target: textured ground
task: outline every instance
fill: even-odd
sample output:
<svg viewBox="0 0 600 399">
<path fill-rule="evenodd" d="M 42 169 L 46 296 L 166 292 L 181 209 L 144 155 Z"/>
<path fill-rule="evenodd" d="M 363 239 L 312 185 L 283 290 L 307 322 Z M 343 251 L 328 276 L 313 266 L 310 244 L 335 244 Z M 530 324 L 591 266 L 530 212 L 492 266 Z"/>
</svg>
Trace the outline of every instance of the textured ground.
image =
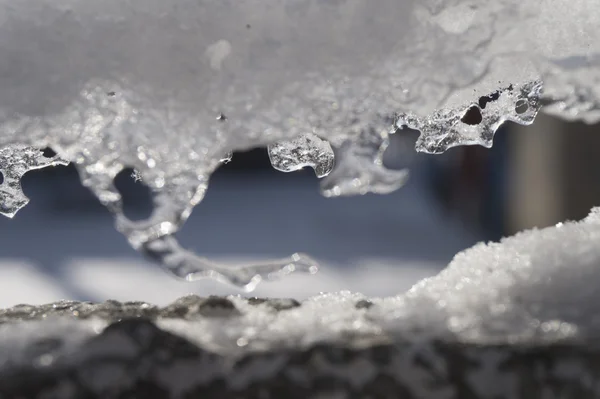
<svg viewBox="0 0 600 399">
<path fill-rule="evenodd" d="M 102 304 L 64 302 L 35 307 L 23 305 L 0 311 L 0 398 L 306 398 L 576 398 L 580 399 L 600 397 L 598 390 L 600 355 L 597 346 L 560 340 L 535 344 L 512 344 L 508 342 L 481 345 L 446 339 L 430 339 L 419 331 L 395 333 L 391 330 L 351 328 L 352 323 L 361 323 L 371 314 L 371 320 L 379 319 L 377 302 L 346 295 L 344 302 L 352 319 L 344 328 L 328 329 L 326 322 L 298 334 L 293 323 L 287 324 L 291 330 L 278 332 L 280 339 L 248 341 L 239 339 L 228 344 L 241 330 L 234 332 L 236 324 L 243 324 L 242 337 L 252 327 L 266 328 L 260 320 L 268 314 L 273 325 L 280 325 L 278 319 L 304 314 L 309 324 L 317 311 L 321 320 L 327 313 L 327 302 L 332 310 L 341 303 L 339 298 L 322 299 L 320 311 L 308 302 L 302 304 L 294 300 L 187 296 L 163 308 L 143 303 L 119 303 L 112 300 Z M 210 334 L 211 322 L 222 327 L 222 339 L 202 337 L 204 333 Z M 272 338 L 278 335 L 266 330 L 265 335 Z M 188 331 L 185 335 L 179 333 L 182 326 Z"/>
</svg>

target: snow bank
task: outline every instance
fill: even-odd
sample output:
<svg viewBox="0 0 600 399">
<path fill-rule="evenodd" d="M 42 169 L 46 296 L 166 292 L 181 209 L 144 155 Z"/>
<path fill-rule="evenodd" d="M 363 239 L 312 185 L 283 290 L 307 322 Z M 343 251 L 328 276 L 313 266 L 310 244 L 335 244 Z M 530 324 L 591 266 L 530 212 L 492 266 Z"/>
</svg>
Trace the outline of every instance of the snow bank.
<svg viewBox="0 0 600 399">
<path fill-rule="evenodd" d="M 600 235 L 600 208 L 594 208 L 588 217 L 579 222 L 565 222 L 546 229 L 525 231 L 496 243 L 481 243 L 457 255 L 447 268 L 438 275 L 420 282 L 402 297 L 407 309 L 423 307 L 421 316 L 411 313 L 413 317 L 424 317 L 427 323 L 431 322 L 430 317 L 438 317 L 443 324 L 440 328 L 454 333 L 462 339 L 487 342 L 496 340 L 523 341 L 560 338 L 585 340 L 598 335 L 600 303 L 598 299 L 598 287 L 600 283 L 600 250 L 598 246 Z"/>
</svg>

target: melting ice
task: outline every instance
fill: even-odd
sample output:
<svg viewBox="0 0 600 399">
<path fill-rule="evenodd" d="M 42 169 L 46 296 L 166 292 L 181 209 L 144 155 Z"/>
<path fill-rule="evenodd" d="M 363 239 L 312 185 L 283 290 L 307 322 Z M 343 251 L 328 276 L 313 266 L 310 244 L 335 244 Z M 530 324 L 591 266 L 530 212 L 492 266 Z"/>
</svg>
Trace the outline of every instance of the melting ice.
<svg viewBox="0 0 600 399">
<path fill-rule="evenodd" d="M 530 124 L 541 106 L 560 117 L 595 122 L 600 121 L 600 37 L 598 0 L 503 0 L 494 2 L 471 0 L 378 0 L 376 5 L 369 1 L 273 0 L 222 1 L 188 0 L 123 2 L 119 0 L 34 0 L 26 2 L 0 1 L 0 165 L 3 181 L 0 187 L 0 213 L 12 217 L 27 203 L 18 181 L 27 170 L 69 162 L 76 164 L 83 182 L 115 216 L 116 226 L 134 247 L 183 278 L 215 277 L 250 288 L 263 278 L 301 270 L 316 271 L 316 263 L 302 254 L 271 263 L 236 269 L 222 267 L 180 248 L 175 235 L 207 191 L 211 174 L 234 151 L 268 144 L 274 167 L 288 172 L 309 165 L 322 178 L 322 192 L 327 196 L 386 193 L 403 186 L 407 171 L 388 171 L 380 161 L 390 133 L 405 126 L 421 130 L 417 150 L 437 153 L 455 145 L 476 144 L 490 146 L 497 127 L 506 121 Z M 153 193 L 154 211 L 148 220 L 134 222 L 125 217 L 113 179 L 125 168 L 133 168 Z M 39 156 L 38 150 L 50 146 L 58 155 L 50 160 Z"/>
</svg>

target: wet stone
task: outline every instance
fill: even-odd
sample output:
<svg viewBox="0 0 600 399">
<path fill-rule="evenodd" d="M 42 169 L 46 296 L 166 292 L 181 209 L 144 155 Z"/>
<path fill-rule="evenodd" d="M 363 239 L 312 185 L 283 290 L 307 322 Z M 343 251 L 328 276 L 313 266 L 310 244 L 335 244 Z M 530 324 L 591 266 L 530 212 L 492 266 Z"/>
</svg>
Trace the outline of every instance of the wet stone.
<svg viewBox="0 0 600 399">
<path fill-rule="evenodd" d="M 40 306 L 18 305 L 9 309 L 0 310 L 0 324 L 12 322 L 31 320 L 38 320 L 50 317 L 61 317 L 65 316 L 82 319 L 94 317 L 109 321 L 114 321 L 125 318 L 143 317 L 150 318 L 154 318 L 158 316 L 159 308 L 144 302 L 131 302 L 121 303 L 117 301 L 110 300 L 103 303 L 95 304 L 90 302 L 62 301 Z"/>
<path fill-rule="evenodd" d="M 265 304 L 271 308 L 277 311 L 281 311 L 296 308 L 301 306 L 300 302 L 292 298 L 276 298 L 270 299 L 253 297 L 248 299 L 248 304 L 255 306 Z"/>
<path fill-rule="evenodd" d="M 254 306 L 263 304 L 269 301 L 265 298 L 252 297 L 247 299 L 249 304 Z"/>
<path fill-rule="evenodd" d="M 173 305 L 177 305 L 189 307 L 199 305 L 203 300 L 204 302 L 204 298 L 194 294 L 190 294 L 177 299 L 173 303 Z"/>
<path fill-rule="evenodd" d="M 298 307 L 302 306 L 301 305 L 297 300 L 293 299 L 275 299 L 268 302 L 271 307 L 278 311 L 292 309 Z"/>
<path fill-rule="evenodd" d="M 544 397 L 544 392 L 557 392 L 565 398 L 600 398 L 589 381 L 600 381 L 600 349 L 591 342 L 545 342 L 516 345 L 510 343 L 470 344 L 449 338 L 445 341 L 426 338 L 425 334 L 397 333 L 384 336 L 376 331 L 358 336 L 342 331 L 321 340 L 311 341 L 291 330 L 282 332 L 293 339 L 284 342 L 263 339 L 258 352 L 251 344 L 227 346 L 227 329 L 236 320 L 242 320 L 245 328 L 262 329 L 260 313 L 274 319 L 290 315 L 276 310 L 296 309 L 293 316 L 310 318 L 315 309 L 308 306 L 299 306 L 295 300 L 249 298 L 243 316 L 231 298 L 186 296 L 161 309 L 143 302 L 107 302 L 99 304 L 64 301 L 40 306 L 21 305 L 0 311 L 3 322 L 0 347 L 12 349 L 0 351 L 0 398 L 257 398 L 420 398 L 444 398 L 451 391 L 456 398 L 506 398 L 527 399 Z M 22 327 L 26 331 L 35 331 L 31 338 L 18 336 L 18 342 L 27 341 L 21 348 L 15 349 L 4 332 Z M 43 315 L 59 316 L 69 323 L 67 329 L 53 330 L 51 318 Z M 210 342 L 193 336 L 204 336 L 222 323 L 224 330 Z M 355 307 L 365 309 L 374 304 L 367 299 L 356 302 Z M 86 329 L 87 335 L 75 344 L 72 338 Z M 107 321 L 95 329 L 88 329 L 98 323 L 90 317 Z M 28 327 L 32 320 L 38 320 L 34 330 Z M 313 333 L 319 335 L 321 326 L 315 325 Z M 365 312 L 354 311 L 358 321 Z M 144 317 L 149 308 L 154 316 Z M 509 377 L 512 384 L 502 384 Z"/>
<path fill-rule="evenodd" d="M 199 305 L 204 299 L 196 295 L 187 295 L 176 300 L 171 304 L 167 306 L 160 310 L 159 314 L 161 317 L 174 318 L 184 318 L 195 309 L 197 309 Z"/>
<path fill-rule="evenodd" d="M 202 301 L 198 306 L 197 312 L 203 316 L 208 317 L 223 317 L 240 315 L 239 310 L 235 306 L 233 302 L 226 298 L 214 296 L 212 296 Z"/>
<path fill-rule="evenodd" d="M 359 300 L 355 305 L 356 308 L 359 309 L 367 309 L 371 308 L 374 304 L 371 301 L 367 300 Z"/>
</svg>

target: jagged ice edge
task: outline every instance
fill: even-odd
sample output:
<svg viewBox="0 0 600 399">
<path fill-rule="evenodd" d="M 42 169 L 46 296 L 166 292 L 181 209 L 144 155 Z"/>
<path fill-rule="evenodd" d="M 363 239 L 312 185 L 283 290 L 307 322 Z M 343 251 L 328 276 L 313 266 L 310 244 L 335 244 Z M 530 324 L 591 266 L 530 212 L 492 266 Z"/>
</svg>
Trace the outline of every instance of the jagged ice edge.
<svg viewBox="0 0 600 399">
<path fill-rule="evenodd" d="M 409 176 L 407 170 L 391 171 L 383 166 L 382 157 L 389 143 L 389 135 L 394 133 L 396 128 L 410 127 L 422 132 L 415 148 L 420 151 L 438 153 L 457 145 L 481 144 L 489 148 L 494 134 L 501 124 L 508 120 L 523 124 L 531 124 L 540 108 L 541 82 L 537 81 L 518 85 L 509 85 L 462 107 L 437 111 L 425 119 L 411 114 L 398 114 L 389 130 L 365 129 L 342 144 L 338 150 L 338 162 L 335 166 L 335 155 L 330 143 L 314 134 L 304 134 L 293 140 L 275 142 L 268 146 L 270 160 L 275 169 L 288 172 L 311 166 L 319 178 L 323 178 L 322 193 L 327 197 L 372 193 L 385 194 L 400 188 Z M 179 215 L 154 215 L 148 220 L 134 223 L 123 216 L 120 196 L 110 187 L 95 187 L 95 181 L 89 178 L 89 169 L 78 165 L 83 181 L 116 216 L 116 228 L 126 236 L 133 247 L 151 259 L 166 267 L 174 274 L 189 281 L 205 278 L 211 278 L 236 285 L 247 291 L 252 291 L 261 280 L 283 277 L 295 271 L 317 273 L 318 263 L 304 254 L 295 254 L 288 258 L 262 264 L 233 268 L 221 266 L 180 247 L 174 235 L 187 218 L 192 208 L 201 201 L 208 186 L 207 180 L 195 188 L 195 194 L 187 198 L 186 211 Z M 12 218 L 28 201 L 21 190 L 19 178 L 29 170 L 50 166 L 66 165 L 67 161 L 59 155 L 47 160 L 39 149 L 22 145 L 12 145 L 3 149 L 0 168 L 7 177 L 0 189 L 3 207 L 1 213 Z M 165 201 L 160 192 L 155 192 L 154 201 L 157 209 L 164 209 L 161 205 Z M 114 176 L 125 167 L 117 162 L 112 172 Z M 220 158 L 220 162 L 228 162 L 233 156 L 229 153 Z M 136 179 L 143 180 L 142 174 L 136 173 Z"/>
</svg>

